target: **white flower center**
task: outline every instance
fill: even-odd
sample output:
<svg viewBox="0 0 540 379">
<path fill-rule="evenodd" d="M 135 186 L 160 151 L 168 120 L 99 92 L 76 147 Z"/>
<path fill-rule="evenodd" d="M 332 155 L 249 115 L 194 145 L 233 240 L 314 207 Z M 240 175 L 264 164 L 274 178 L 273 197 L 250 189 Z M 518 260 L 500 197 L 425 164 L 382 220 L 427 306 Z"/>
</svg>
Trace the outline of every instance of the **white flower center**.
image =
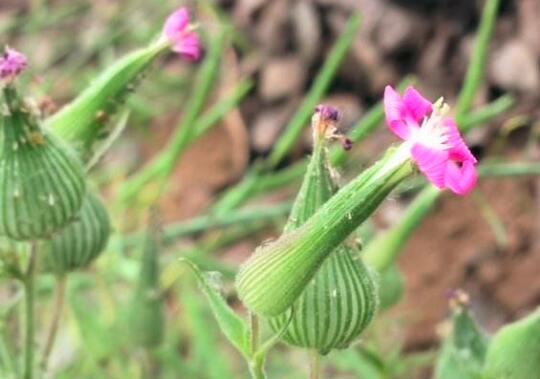
<svg viewBox="0 0 540 379">
<path fill-rule="evenodd" d="M 443 124 L 443 120 L 449 110 L 448 104 L 444 103 L 442 97 L 433 104 L 433 111 L 429 117 L 425 117 L 420 126 L 411 125 L 410 130 L 410 141 L 413 143 L 419 143 L 436 149 L 443 150 L 450 148 L 448 140 L 448 127 Z"/>
</svg>

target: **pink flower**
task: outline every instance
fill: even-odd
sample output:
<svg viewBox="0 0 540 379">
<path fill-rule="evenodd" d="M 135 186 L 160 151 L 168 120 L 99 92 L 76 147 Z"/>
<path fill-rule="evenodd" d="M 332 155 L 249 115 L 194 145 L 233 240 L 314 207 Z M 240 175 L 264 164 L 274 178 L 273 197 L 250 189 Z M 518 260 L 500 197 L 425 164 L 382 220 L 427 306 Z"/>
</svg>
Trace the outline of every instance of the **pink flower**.
<svg viewBox="0 0 540 379">
<path fill-rule="evenodd" d="M 15 50 L 6 47 L 5 52 L 0 57 L 0 79 L 8 81 L 12 81 L 16 77 L 24 70 L 27 65 L 27 60 L 25 56 L 21 53 Z"/>
<path fill-rule="evenodd" d="M 199 59 L 201 54 L 200 41 L 198 35 L 193 31 L 193 27 L 189 24 L 190 20 L 189 11 L 184 6 L 169 15 L 164 25 L 163 34 L 172 46 L 172 50 L 178 53 L 186 59 L 194 61 Z"/>
<path fill-rule="evenodd" d="M 453 118 L 446 116 L 448 112 L 448 106 L 442 103 L 442 99 L 433 104 L 427 100 L 413 87 L 408 87 L 402 98 L 392 87 L 386 86 L 384 96 L 384 105 L 387 124 L 392 131 L 409 145 L 411 155 L 417 164 L 421 172 L 439 189 L 448 188 L 457 194 L 463 195 L 469 192 L 475 185 L 477 181 L 476 160 L 466 145 Z"/>
</svg>

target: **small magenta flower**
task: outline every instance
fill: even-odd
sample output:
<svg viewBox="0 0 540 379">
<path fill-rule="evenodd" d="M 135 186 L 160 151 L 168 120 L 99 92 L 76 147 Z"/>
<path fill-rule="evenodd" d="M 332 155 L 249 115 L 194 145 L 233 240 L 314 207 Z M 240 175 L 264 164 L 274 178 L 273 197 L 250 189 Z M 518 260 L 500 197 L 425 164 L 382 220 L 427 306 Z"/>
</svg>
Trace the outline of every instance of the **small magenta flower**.
<svg viewBox="0 0 540 379">
<path fill-rule="evenodd" d="M 190 24 L 190 17 L 188 9 L 183 7 L 169 15 L 165 22 L 162 34 L 172 46 L 172 50 L 178 53 L 183 57 L 188 60 L 194 61 L 200 59 L 201 52 L 199 36 L 194 31 L 194 26 Z"/>
<path fill-rule="evenodd" d="M 27 64 L 27 60 L 26 56 L 19 52 L 10 48 L 6 47 L 4 53 L 0 57 L 0 79 L 5 81 L 10 82 L 14 79 L 26 68 Z"/>
<path fill-rule="evenodd" d="M 477 181 L 477 171 L 475 166 L 477 161 L 468 148 L 459 132 L 455 120 L 447 115 L 449 107 L 443 103 L 442 98 L 433 104 L 426 99 L 413 87 L 408 87 L 402 98 L 392 87 L 386 86 L 384 96 L 384 105 L 386 117 L 386 122 L 391 130 L 410 145 L 410 153 L 422 173 L 439 189 L 448 188 L 457 194 L 463 195 L 469 192 L 475 185 Z"/>
</svg>

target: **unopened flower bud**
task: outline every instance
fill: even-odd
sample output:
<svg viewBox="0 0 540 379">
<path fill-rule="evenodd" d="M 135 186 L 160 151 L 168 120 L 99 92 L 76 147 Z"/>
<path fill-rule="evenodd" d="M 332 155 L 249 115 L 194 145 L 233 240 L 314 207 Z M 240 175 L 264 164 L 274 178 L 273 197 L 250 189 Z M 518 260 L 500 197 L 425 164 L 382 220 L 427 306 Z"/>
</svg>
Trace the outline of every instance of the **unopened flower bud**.
<svg viewBox="0 0 540 379">
<path fill-rule="evenodd" d="M 26 56 L 19 52 L 8 47 L 6 47 L 4 53 L 0 57 L 0 79 L 9 83 L 14 79 L 26 68 L 27 64 L 27 60 Z"/>
</svg>

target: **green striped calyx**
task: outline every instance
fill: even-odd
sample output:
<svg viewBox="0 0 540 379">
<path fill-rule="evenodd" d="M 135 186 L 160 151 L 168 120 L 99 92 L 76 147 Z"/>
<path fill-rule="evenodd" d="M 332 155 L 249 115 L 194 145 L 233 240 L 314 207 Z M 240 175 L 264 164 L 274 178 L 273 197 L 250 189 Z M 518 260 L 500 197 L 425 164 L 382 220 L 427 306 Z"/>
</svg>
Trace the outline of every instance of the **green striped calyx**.
<svg viewBox="0 0 540 379">
<path fill-rule="evenodd" d="M 41 264 L 44 270 L 48 272 L 53 272 L 57 274 L 64 274 L 75 270 L 84 268 L 92 262 L 105 249 L 111 230 L 110 220 L 109 215 L 100 197 L 92 190 L 88 190 L 80 212 L 76 220 L 71 223 L 61 231 L 55 234 L 51 239 L 44 241 L 41 245 L 40 254 Z"/>
<path fill-rule="evenodd" d="M 333 349 L 346 348 L 360 334 L 374 317 L 378 302 L 376 283 L 371 271 L 365 266 L 359 255 L 359 251 L 356 244 L 344 242 L 331 252 L 321 265 L 314 277 L 288 311 L 271 319 L 269 323 L 276 333 L 286 328 L 281 338 L 292 345 L 318 350 L 323 355 Z M 316 141 L 314 151 L 301 188 L 298 194 L 285 229 L 285 234 L 299 227 L 338 190 L 334 182 L 327 162 L 324 141 Z"/>
<path fill-rule="evenodd" d="M 414 172 L 407 146 L 402 144 L 399 148 L 393 149 L 380 160 L 338 191 L 301 226 L 295 230 L 285 233 L 277 240 L 262 246 L 243 264 L 236 278 L 236 285 L 239 296 L 246 307 L 255 313 L 267 316 L 275 316 L 287 310 L 301 294 L 312 279 L 324 261 L 362 222 L 366 220 L 387 196 L 394 187 Z"/>
<path fill-rule="evenodd" d="M 530 379 L 540 377 L 540 307 L 537 310 L 528 316 L 522 319 L 502 327 L 494 336 L 487 351 L 483 375 L 482 379 Z"/>
<path fill-rule="evenodd" d="M 0 153 L 0 234 L 16 240 L 32 240 L 51 237 L 53 233 L 62 229 L 76 217 L 79 212 L 86 190 L 83 167 L 75 154 L 61 141 L 46 130 L 41 128 L 32 110 L 18 95 L 14 87 L 9 85 L 2 89 L 4 101 L 2 112 L 2 147 Z"/>
<path fill-rule="evenodd" d="M 94 145 L 105 137 L 108 131 L 106 127 L 114 113 L 123 105 L 128 94 L 134 91 L 142 76 L 145 71 L 160 53 L 167 50 L 167 45 L 158 41 L 146 47 L 135 51 L 120 59 L 108 68 L 91 83 L 81 94 L 55 114 L 46 120 L 46 126 L 60 137 L 72 145 L 85 161 L 90 158 Z"/>
<path fill-rule="evenodd" d="M 469 309 L 469 299 L 467 294 L 460 290 L 455 290 L 450 300 L 450 304 L 452 313 L 452 321 L 451 328 L 444 341 L 435 366 L 434 379 L 481 379 L 481 374 L 482 366 L 484 362 L 489 341 L 487 335 L 480 328 L 474 318 Z"/>
<path fill-rule="evenodd" d="M 140 271 L 137 285 L 131 301 L 128 318 L 129 325 L 133 342 L 142 347 L 151 348 L 158 346 L 163 339 L 165 319 L 159 280 L 159 262 L 158 257 L 159 249 L 160 233 L 155 225 L 151 225 L 150 229 L 147 233 L 142 253 Z"/>
</svg>

